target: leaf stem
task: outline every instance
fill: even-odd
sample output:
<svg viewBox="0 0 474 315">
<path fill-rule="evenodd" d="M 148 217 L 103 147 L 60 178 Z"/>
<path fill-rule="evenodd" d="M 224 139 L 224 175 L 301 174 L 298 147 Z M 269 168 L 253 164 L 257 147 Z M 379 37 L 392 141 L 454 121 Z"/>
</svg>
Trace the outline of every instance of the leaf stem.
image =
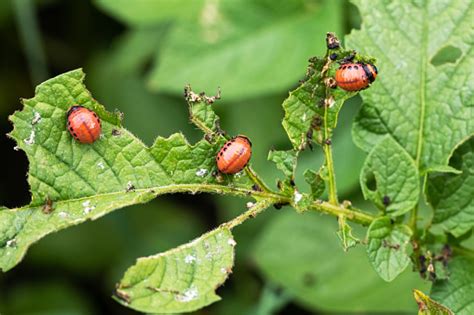
<svg viewBox="0 0 474 315">
<path fill-rule="evenodd" d="M 342 215 L 348 220 L 366 226 L 370 225 L 375 218 L 373 215 L 363 212 L 356 208 L 345 208 L 339 205 L 335 205 L 329 202 L 318 201 L 312 204 L 309 208 L 309 210 L 320 212 L 338 217 Z"/>
<path fill-rule="evenodd" d="M 268 193 L 272 191 L 254 171 L 250 166 L 246 166 L 248 167 L 245 167 L 245 171 L 248 177 L 263 191 Z"/>
<path fill-rule="evenodd" d="M 229 221 L 221 225 L 221 227 L 225 227 L 231 229 L 247 220 L 247 219 L 256 217 L 256 216 L 262 212 L 270 206 L 275 203 L 275 201 L 271 199 L 267 199 L 258 202 L 253 205 L 250 209 L 240 215 Z"/>
<path fill-rule="evenodd" d="M 328 180 L 327 179 L 328 184 L 328 188 L 329 202 L 334 205 L 338 205 L 338 200 L 337 193 L 335 176 L 335 172 L 332 154 L 332 149 L 330 144 L 323 144 L 323 149 L 325 156 L 325 163 L 327 168 Z M 325 114 L 325 135 L 328 134 L 326 121 L 327 111 L 326 109 Z"/>
<path fill-rule="evenodd" d="M 411 212 L 410 217 L 409 225 L 413 232 L 413 239 L 416 239 L 417 232 L 417 228 L 418 210 L 418 205 L 416 205 Z"/>
</svg>

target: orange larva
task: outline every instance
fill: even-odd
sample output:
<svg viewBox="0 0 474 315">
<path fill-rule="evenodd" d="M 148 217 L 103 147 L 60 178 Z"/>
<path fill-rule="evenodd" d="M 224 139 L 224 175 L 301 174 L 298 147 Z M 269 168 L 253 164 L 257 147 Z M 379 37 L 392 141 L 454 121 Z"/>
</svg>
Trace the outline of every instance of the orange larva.
<svg viewBox="0 0 474 315">
<path fill-rule="evenodd" d="M 342 64 L 336 72 L 335 79 L 339 87 L 347 91 L 358 91 L 367 88 L 375 79 L 378 73 L 377 69 L 374 65 L 370 64 L 360 63 L 346 63 Z"/>
<path fill-rule="evenodd" d="M 96 141 L 100 136 L 101 132 L 101 122 L 99 118 L 96 113 L 84 107 L 77 105 L 70 107 L 67 113 L 67 128 L 70 133 L 75 139 L 81 143 L 92 143 Z"/>
<path fill-rule="evenodd" d="M 251 143 L 249 139 L 245 136 L 239 135 L 226 142 L 222 148 L 219 151 L 216 157 L 217 167 L 220 172 L 226 174 L 235 174 L 239 172 L 246 166 L 249 161 L 251 157 Z"/>
</svg>

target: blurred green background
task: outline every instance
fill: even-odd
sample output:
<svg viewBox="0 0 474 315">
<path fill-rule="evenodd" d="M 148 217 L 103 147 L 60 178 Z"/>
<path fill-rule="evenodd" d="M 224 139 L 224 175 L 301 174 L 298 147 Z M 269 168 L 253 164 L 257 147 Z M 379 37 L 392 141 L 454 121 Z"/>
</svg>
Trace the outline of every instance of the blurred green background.
<svg viewBox="0 0 474 315">
<path fill-rule="evenodd" d="M 15 143 L 4 135 L 12 129 L 7 116 L 21 108 L 19 97 L 33 97 L 35 85 L 52 76 L 80 67 L 87 73 L 86 84 L 94 96 L 111 111 L 117 108 L 125 114 L 124 126 L 150 145 L 157 135 L 166 136 L 181 130 L 193 142 L 203 135 L 188 122 L 187 108 L 182 95 L 183 86 L 189 82 L 195 90 L 213 94 L 219 85 L 222 89 L 222 100 L 215 104 L 223 128 L 233 135 L 244 134 L 251 138 L 254 145 L 253 166 L 272 186 L 280 174 L 266 158 L 270 148 L 289 149 L 290 145 L 281 126 L 283 114 L 281 103 L 304 75 L 308 57 L 325 53 L 325 33 L 335 31 L 341 38 L 360 25 L 361 18 L 353 5 L 343 0 L 298 0 L 290 1 L 258 0 L 167 0 L 98 0 L 94 1 L 26 0 L 1 0 L 0 5 L 0 135 L 0 150 L 4 163 L 0 180 L 0 204 L 11 208 L 25 205 L 30 201 L 26 177 L 28 164 L 24 153 L 13 150 Z M 31 248 L 23 262 L 8 273 L 0 274 L 0 314 L 136 314 L 110 299 L 115 283 L 136 258 L 166 250 L 192 239 L 245 210 L 245 200 L 211 195 L 174 195 L 161 197 L 148 204 L 119 210 L 97 221 L 84 224 L 47 237 Z M 195 314 L 326 314 L 413 313 L 417 307 L 411 299 L 411 288 L 427 289 L 416 274 L 407 273 L 390 285 L 383 283 L 372 270 L 362 247 L 344 253 L 337 240 L 335 219 L 317 215 L 297 215 L 289 207 L 278 211 L 273 209 L 236 229 L 237 257 L 233 275 L 218 292 L 224 299 Z M 333 142 L 338 186 L 341 199 L 351 199 L 357 206 L 370 208 L 362 200 L 358 184 L 358 176 L 365 154 L 351 142 L 351 123 L 360 106 L 360 98 L 355 97 L 344 106 Z M 302 154 L 298 167 L 299 175 L 307 168 L 319 169 L 323 156 L 317 149 Z M 306 190 L 300 175 L 296 185 Z M 364 229 L 355 229 L 358 236 L 363 237 Z"/>
</svg>

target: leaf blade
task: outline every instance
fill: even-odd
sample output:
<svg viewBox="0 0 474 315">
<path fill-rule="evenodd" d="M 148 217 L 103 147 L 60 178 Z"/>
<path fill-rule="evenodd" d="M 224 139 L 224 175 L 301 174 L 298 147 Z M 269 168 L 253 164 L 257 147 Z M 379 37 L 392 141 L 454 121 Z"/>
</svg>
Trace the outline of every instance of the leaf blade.
<svg viewBox="0 0 474 315">
<path fill-rule="evenodd" d="M 369 260 L 374 268 L 383 280 L 389 282 L 395 279 L 399 274 L 403 272 L 410 263 L 410 259 L 407 252 L 407 249 L 412 232 L 406 225 L 395 225 L 390 218 L 382 217 L 373 221 L 367 232 L 368 243 L 367 250 Z"/>
<path fill-rule="evenodd" d="M 394 216 L 398 216 L 410 211 L 413 207 L 417 205 L 420 191 L 419 176 L 417 168 L 413 160 L 401 146 L 389 136 L 385 136 L 373 149 L 368 155 L 361 171 L 360 182 L 365 199 L 370 199 L 375 205 Z M 374 178 L 376 187 L 375 190 L 369 188 L 369 183 L 372 175 Z"/>
<path fill-rule="evenodd" d="M 221 299 L 215 293 L 216 288 L 222 284 L 228 276 L 234 263 L 234 250 L 235 242 L 229 229 L 225 228 L 219 228 L 205 234 L 189 243 L 160 254 L 138 259 L 136 263 L 126 271 L 117 288 L 116 299 L 121 303 L 133 309 L 144 312 L 155 312 L 166 313 L 189 312 L 203 307 Z"/>
<path fill-rule="evenodd" d="M 474 194 L 474 176 L 471 171 L 474 166 L 474 137 L 471 137 L 455 151 L 450 161 L 453 167 L 462 171 L 462 174 L 442 173 L 439 174 L 433 173 L 428 176 L 426 189 L 425 193 L 428 201 L 434 209 L 433 224 L 439 225 L 446 231 L 458 237 L 467 232 L 474 226 L 474 201 L 472 197 Z"/>
<path fill-rule="evenodd" d="M 378 56 L 378 65 L 380 74 L 368 93 L 364 93 L 364 105 L 354 124 L 353 135 L 355 143 L 367 152 L 385 135 L 389 134 L 406 149 L 415 161 L 421 173 L 433 168 L 447 165 L 452 149 L 461 141 L 474 132 L 474 125 L 469 117 L 473 117 L 472 89 L 458 87 L 467 86 L 474 78 L 472 73 L 465 70 L 474 67 L 474 52 L 470 47 L 474 37 L 474 30 L 470 26 L 467 12 L 473 11 L 472 1 L 458 0 L 435 2 L 411 2 L 397 1 L 386 5 L 365 0 L 354 1 L 364 19 L 361 30 L 353 32 L 348 38 L 348 44 L 362 53 L 372 53 Z M 439 50 L 449 45 L 459 48 L 463 53 L 455 63 L 447 63 L 437 67 L 429 63 Z M 457 21 L 455 27 L 448 21 Z"/>
</svg>

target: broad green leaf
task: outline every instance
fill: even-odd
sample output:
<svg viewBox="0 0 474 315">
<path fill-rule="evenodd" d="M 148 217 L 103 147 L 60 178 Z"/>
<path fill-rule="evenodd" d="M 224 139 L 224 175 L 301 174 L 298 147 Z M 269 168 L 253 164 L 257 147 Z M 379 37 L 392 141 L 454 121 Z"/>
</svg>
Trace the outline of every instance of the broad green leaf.
<svg viewBox="0 0 474 315">
<path fill-rule="evenodd" d="M 353 137 L 357 145 L 368 152 L 388 133 L 411 155 L 422 174 L 431 169 L 447 165 L 453 149 L 459 143 L 474 133 L 474 90 L 471 85 L 474 80 L 474 51 L 471 46 L 474 41 L 474 29 L 472 25 L 473 0 L 407 1 L 403 0 L 387 1 L 353 0 L 363 18 L 361 29 L 353 31 L 347 38 L 347 46 L 355 49 L 360 53 L 377 56 L 377 64 L 379 75 L 369 91 L 363 94 L 364 104 L 354 124 Z M 453 47 L 461 52 L 455 61 L 451 58 L 449 62 L 440 64 L 435 57 L 448 47 Z"/>
<path fill-rule="evenodd" d="M 18 147 L 25 151 L 30 161 L 28 180 L 31 187 L 32 203 L 22 208 L 0 211 L 0 268 L 6 271 L 19 262 L 30 245 L 49 233 L 99 217 L 113 210 L 133 204 L 146 202 L 158 195 L 166 193 L 207 191 L 235 193 L 241 195 L 251 192 L 251 183 L 246 175 L 236 178 L 227 177 L 221 184 L 212 174 L 215 167 L 215 154 L 224 139 L 219 139 L 212 143 L 202 140 L 193 145 L 189 144 L 182 134 L 175 134 L 167 138 L 158 137 L 153 145 L 149 148 L 122 127 L 117 116 L 111 115 L 92 97 L 83 84 L 84 74 L 81 70 L 75 70 L 49 80 L 38 86 L 35 98 L 23 100 L 24 109 L 10 116 L 15 128 L 10 134 L 17 142 Z M 95 110 L 102 120 L 102 134 L 100 139 L 92 145 L 80 144 L 71 137 L 66 129 L 66 110 L 76 103 Z M 43 206 L 49 198 L 53 203 L 51 213 L 43 213 Z"/>
<path fill-rule="evenodd" d="M 271 150 L 268 155 L 268 160 L 272 161 L 276 164 L 277 168 L 283 172 L 287 178 L 293 179 L 297 163 L 297 152 L 293 150 L 283 151 Z"/>
<path fill-rule="evenodd" d="M 339 230 L 337 231 L 337 235 L 339 238 L 341 242 L 344 251 L 347 252 L 350 248 L 356 246 L 359 242 L 360 244 L 360 240 L 353 235 L 351 226 L 346 222 L 346 218 L 344 216 L 340 216 L 338 219 Z"/>
<path fill-rule="evenodd" d="M 163 50 L 157 52 L 157 65 L 150 74 L 149 84 L 152 89 L 176 94 L 181 92 L 184 85 L 189 83 L 198 91 L 211 91 L 220 85 L 226 100 L 232 100 L 252 97 L 259 95 L 284 91 L 293 85 L 301 76 L 301 70 L 309 56 L 324 52 L 324 44 L 323 39 L 327 30 L 340 32 L 341 12 L 341 1 L 316 2 L 303 0 L 281 2 L 276 6 L 273 2 L 263 1 L 235 0 L 233 1 L 207 1 L 201 15 L 194 20 L 184 21 L 174 24 Z"/>
<path fill-rule="evenodd" d="M 343 252 L 340 247 L 340 242 L 334 232 L 336 225 L 333 218 L 308 213 L 300 214 L 289 212 L 284 212 L 274 218 L 261 232 L 260 237 L 256 240 L 253 254 L 253 258 L 265 277 L 271 281 L 279 285 L 295 298 L 295 302 L 307 308 L 314 309 L 321 313 L 389 313 L 413 313 L 416 308 L 411 292 L 414 287 L 429 291 L 429 283 L 422 281 L 418 275 L 410 271 L 405 272 L 391 283 L 386 283 L 376 274 L 367 259 L 367 254 L 362 246 L 356 247 L 347 252 Z M 361 233 L 361 229 L 354 225 L 355 232 Z"/>
<path fill-rule="evenodd" d="M 448 263 L 449 275 L 449 280 L 444 280 L 436 281 L 433 285 L 430 296 L 435 300 L 441 303 L 450 309 L 457 315 L 469 315 L 474 313 L 474 259 L 460 256 L 454 258 Z"/>
<path fill-rule="evenodd" d="M 454 313 L 446 307 L 439 303 L 433 300 L 422 292 L 415 289 L 414 292 L 414 297 L 418 305 L 419 310 L 417 315 L 454 315 Z"/>
<path fill-rule="evenodd" d="M 304 176 L 306 181 L 310 186 L 311 190 L 311 197 L 312 199 L 316 199 L 318 198 L 324 193 L 325 189 L 325 182 L 321 174 L 324 170 L 323 168 L 320 168 L 319 172 L 315 172 L 315 171 L 309 169 L 304 172 Z"/>
<path fill-rule="evenodd" d="M 234 258 L 234 248 L 236 244 L 229 229 L 225 228 L 219 228 L 205 234 L 189 243 L 160 254 L 138 259 L 136 263 L 127 270 L 117 287 L 115 297 L 117 301 L 129 307 L 142 312 L 165 313 L 187 312 L 194 311 L 221 299 L 214 291 L 225 281 L 233 266 Z"/>
<path fill-rule="evenodd" d="M 375 146 L 369 154 L 361 171 L 360 182 L 362 189 L 365 198 L 371 200 L 378 207 L 391 215 L 396 216 L 401 215 L 412 209 L 418 203 L 420 188 L 418 171 L 413 160 L 407 152 L 395 141 L 390 136 L 386 136 Z M 375 188 L 369 187 L 370 184 L 375 184 Z M 371 183 L 374 179 L 375 183 Z"/>
<path fill-rule="evenodd" d="M 194 19 L 202 13 L 205 1 L 203 0 L 195 0 L 191 1 L 183 0 L 101 0 L 95 0 L 96 5 L 110 15 L 114 16 L 123 22 L 132 26 L 147 27 L 157 24 L 161 22 L 176 19 Z"/>
<path fill-rule="evenodd" d="M 428 201 L 434 209 L 433 223 L 442 226 L 444 230 L 452 234 L 457 237 L 461 236 L 474 227 L 474 147 L 474 137 L 472 137 L 455 150 L 450 160 L 450 165 L 463 172 L 460 174 L 444 173 L 438 174 L 430 174 L 427 181 L 426 190 Z"/>
<path fill-rule="evenodd" d="M 407 251 L 410 239 L 412 233 L 408 226 L 396 224 L 388 217 L 383 217 L 373 221 L 367 232 L 368 244 L 367 251 L 370 262 L 381 278 L 388 282 L 393 280 L 406 269 L 410 262 L 410 259 Z"/>
</svg>

